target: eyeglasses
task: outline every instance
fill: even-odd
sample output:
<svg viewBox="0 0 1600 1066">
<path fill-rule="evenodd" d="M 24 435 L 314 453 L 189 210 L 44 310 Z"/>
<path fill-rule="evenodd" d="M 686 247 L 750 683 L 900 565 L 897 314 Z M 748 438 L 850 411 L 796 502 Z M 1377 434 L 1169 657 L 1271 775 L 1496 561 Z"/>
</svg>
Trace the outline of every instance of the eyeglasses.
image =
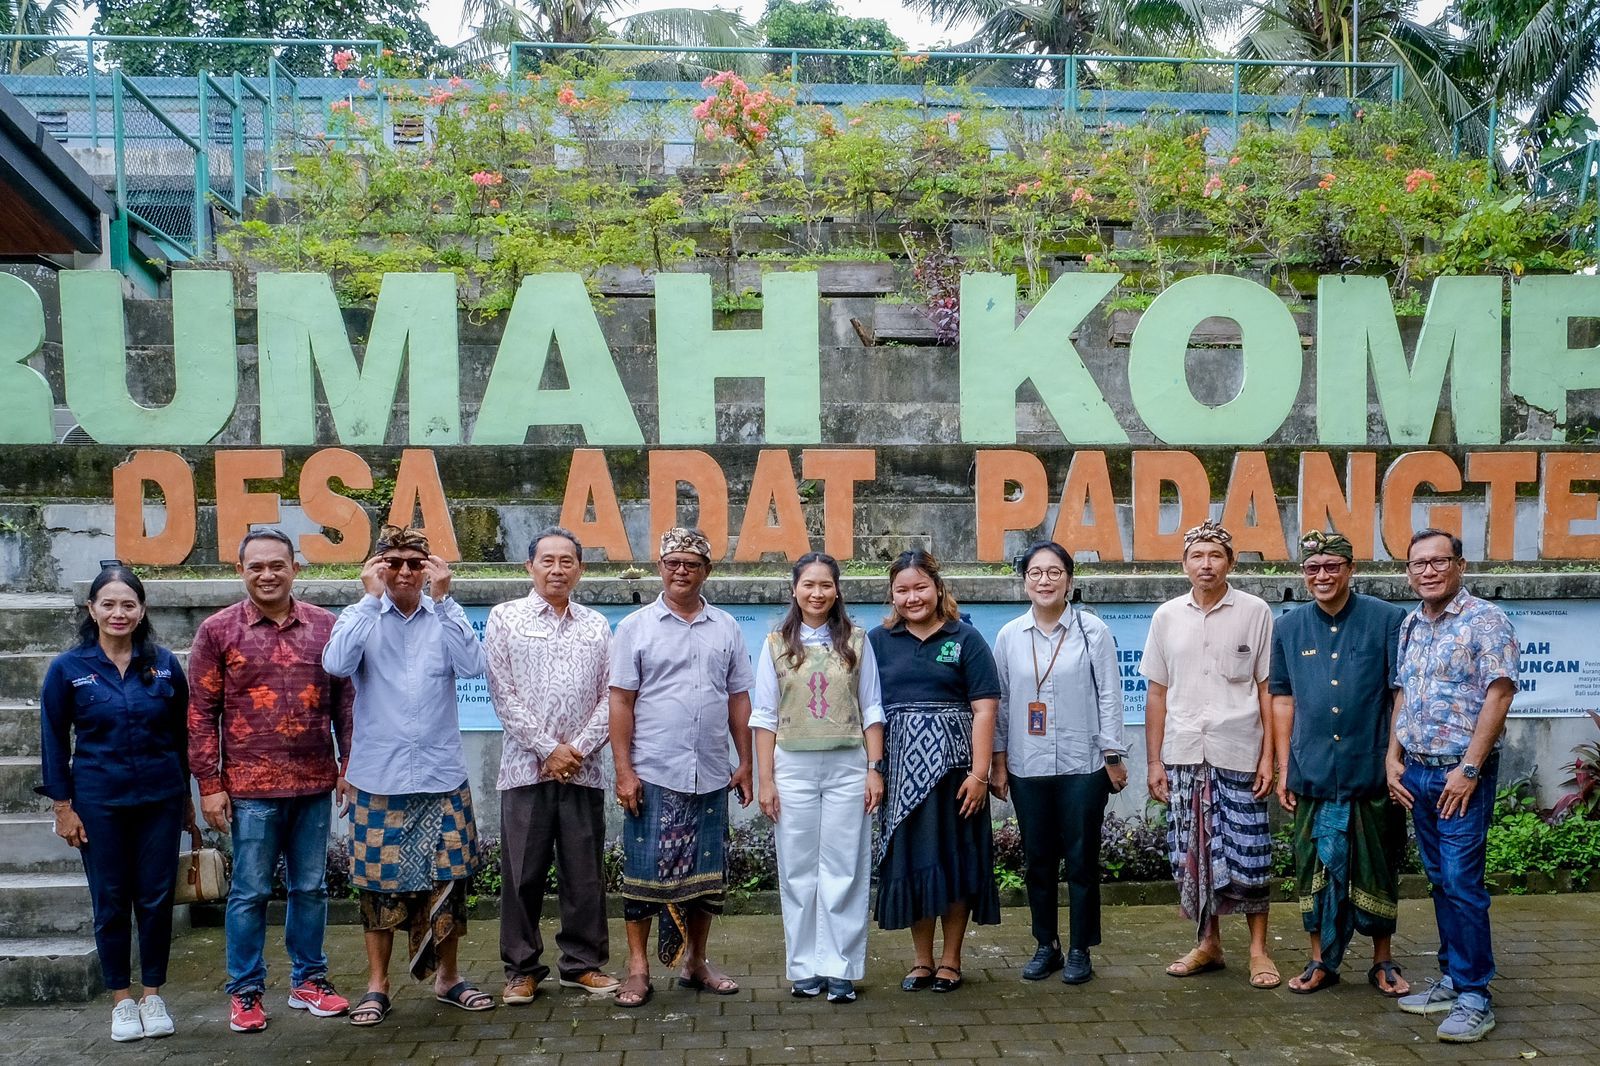
<svg viewBox="0 0 1600 1066">
<path fill-rule="evenodd" d="M 1032 568 L 1025 571 L 1024 575 L 1027 580 L 1036 582 L 1042 579 L 1048 579 L 1052 581 L 1058 581 L 1066 576 L 1066 569 L 1059 567 L 1051 567 L 1049 568 Z"/>
<path fill-rule="evenodd" d="M 388 558 L 383 560 L 388 569 L 392 571 L 398 571 L 403 568 L 415 572 L 422 571 L 426 564 L 426 560 L 415 558 Z"/>
<path fill-rule="evenodd" d="M 1314 563 L 1303 564 L 1302 571 L 1305 576 L 1310 577 L 1322 573 L 1336 576 L 1348 563 L 1344 559 L 1332 562 Z"/>
<path fill-rule="evenodd" d="M 659 562 L 663 569 L 670 571 L 697 572 L 707 566 L 704 561 L 696 559 L 663 559 Z"/>
<path fill-rule="evenodd" d="M 1409 574 L 1420 575 L 1430 570 L 1436 573 L 1444 573 L 1458 561 L 1458 557 L 1436 557 L 1407 561 L 1406 568 Z"/>
</svg>

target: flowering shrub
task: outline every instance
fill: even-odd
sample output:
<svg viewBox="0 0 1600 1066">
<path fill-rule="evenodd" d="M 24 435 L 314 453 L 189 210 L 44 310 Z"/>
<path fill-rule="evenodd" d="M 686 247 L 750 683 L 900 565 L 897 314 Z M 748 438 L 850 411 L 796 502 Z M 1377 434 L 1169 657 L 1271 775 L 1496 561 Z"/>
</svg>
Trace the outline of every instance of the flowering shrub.
<svg viewBox="0 0 1600 1066">
<path fill-rule="evenodd" d="M 693 109 L 692 115 L 700 125 L 700 134 L 708 143 L 723 139 L 733 142 L 753 156 L 764 148 L 786 110 L 793 106 L 792 97 L 779 96 L 769 88 L 751 89 L 743 79 L 731 71 L 723 71 L 706 78 L 701 87 L 711 90 L 711 94 Z"/>
</svg>

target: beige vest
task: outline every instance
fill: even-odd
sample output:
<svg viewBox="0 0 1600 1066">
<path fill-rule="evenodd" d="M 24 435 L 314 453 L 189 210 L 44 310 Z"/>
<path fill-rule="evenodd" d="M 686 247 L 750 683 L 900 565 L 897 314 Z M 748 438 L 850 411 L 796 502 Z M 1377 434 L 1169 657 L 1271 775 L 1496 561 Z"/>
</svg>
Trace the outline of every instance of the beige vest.
<svg viewBox="0 0 1600 1066">
<path fill-rule="evenodd" d="M 768 635 L 768 647 L 779 682 L 777 745 L 786 750 L 825 750 L 860 746 L 863 742 L 862 712 L 857 696 L 864 637 L 862 630 L 853 627 L 848 643 L 856 655 L 857 669 L 850 669 L 831 647 L 805 647 L 806 657 L 797 669 L 791 663 L 781 634 L 774 632 Z"/>
</svg>

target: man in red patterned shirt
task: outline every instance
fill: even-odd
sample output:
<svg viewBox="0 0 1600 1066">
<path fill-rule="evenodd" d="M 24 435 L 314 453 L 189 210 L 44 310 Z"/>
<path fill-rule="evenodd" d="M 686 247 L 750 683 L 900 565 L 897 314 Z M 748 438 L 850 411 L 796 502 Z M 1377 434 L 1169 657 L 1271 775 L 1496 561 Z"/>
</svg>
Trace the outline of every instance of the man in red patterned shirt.
<svg viewBox="0 0 1600 1066">
<path fill-rule="evenodd" d="M 250 532 L 241 543 L 238 566 L 248 598 L 208 618 L 198 629 L 190 654 L 189 763 L 199 784 L 204 819 L 218 831 L 232 831 L 233 878 L 225 913 L 231 1029 L 242 1033 L 264 1030 L 268 1019 L 262 1004 L 267 971 L 264 959 L 266 910 L 278 857 L 285 858 L 288 895 L 284 942 L 291 962 L 290 1006 L 323 1018 L 341 1014 L 349 1005 L 328 980 L 323 943 L 327 912 L 325 876 L 331 815 L 330 792 L 338 788 L 341 811 L 345 802 L 343 768 L 348 761 L 352 734 L 353 685 L 324 671 L 320 657 L 334 625 L 333 613 L 292 597 L 297 570 L 292 540 L 275 528 Z"/>
</svg>

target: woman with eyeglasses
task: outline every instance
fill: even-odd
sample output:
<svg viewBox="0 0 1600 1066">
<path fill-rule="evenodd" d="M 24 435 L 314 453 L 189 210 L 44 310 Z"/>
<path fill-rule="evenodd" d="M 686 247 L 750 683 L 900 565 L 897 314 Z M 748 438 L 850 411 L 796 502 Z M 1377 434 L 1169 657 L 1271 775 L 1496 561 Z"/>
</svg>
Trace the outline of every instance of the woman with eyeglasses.
<svg viewBox="0 0 1600 1066">
<path fill-rule="evenodd" d="M 91 582 L 77 644 L 50 662 L 41 691 L 42 784 L 35 789 L 52 800 L 56 834 L 80 851 L 90 891 L 96 944 L 104 982 L 113 999 L 111 1038 L 119 1042 L 172 1035 L 175 1026 L 159 993 L 167 978 L 180 834 L 194 819 L 187 762 L 187 682 L 173 653 L 156 644 L 146 611 L 144 586 L 131 570 L 113 561 Z M 136 1001 L 131 990 L 131 911 L 137 925 L 142 992 Z"/>
<path fill-rule="evenodd" d="M 1104 621 L 1068 604 L 1073 578 L 1073 556 L 1058 543 L 1043 541 L 1029 545 L 1017 562 L 1031 608 L 1001 628 L 994 647 L 1002 690 L 990 786 L 1001 799 L 1010 793 L 1022 835 L 1026 885 L 1036 951 L 1021 973 L 1026 980 L 1041 980 L 1061 968 L 1063 982 L 1080 985 L 1093 977 L 1090 949 L 1101 942 L 1100 851 L 1104 812 L 1110 795 L 1126 786 L 1123 704 L 1114 641 Z M 1058 875 L 1064 860 L 1069 891 L 1069 936 L 1064 957 L 1058 928 Z"/>
<path fill-rule="evenodd" d="M 789 978 L 793 996 L 809 999 L 825 992 L 831 1004 L 855 1001 L 854 983 L 864 976 L 868 915 L 870 817 L 884 798 L 883 717 L 876 663 L 864 633 L 847 616 L 841 594 L 839 565 L 831 556 L 814 552 L 803 555 L 792 568 L 792 599 L 783 621 L 763 642 L 756 669 L 751 718 L 760 775 L 758 796 L 761 809 L 774 823 Z"/>
<path fill-rule="evenodd" d="M 905 991 L 952 992 L 962 985 L 962 946 L 968 921 L 991 925 L 1000 922 L 999 897 L 993 874 L 993 848 L 988 798 L 995 714 L 1001 689 L 992 654 L 980 633 L 963 620 L 933 555 L 920 549 L 902 553 L 890 567 L 890 613 L 868 636 L 878 666 L 886 720 L 887 786 L 875 858 L 879 881 L 875 913 L 881 929 L 911 929 L 916 960 L 900 986 Z M 944 941 L 937 963 L 933 953 L 936 923 L 942 924 Z"/>
</svg>

